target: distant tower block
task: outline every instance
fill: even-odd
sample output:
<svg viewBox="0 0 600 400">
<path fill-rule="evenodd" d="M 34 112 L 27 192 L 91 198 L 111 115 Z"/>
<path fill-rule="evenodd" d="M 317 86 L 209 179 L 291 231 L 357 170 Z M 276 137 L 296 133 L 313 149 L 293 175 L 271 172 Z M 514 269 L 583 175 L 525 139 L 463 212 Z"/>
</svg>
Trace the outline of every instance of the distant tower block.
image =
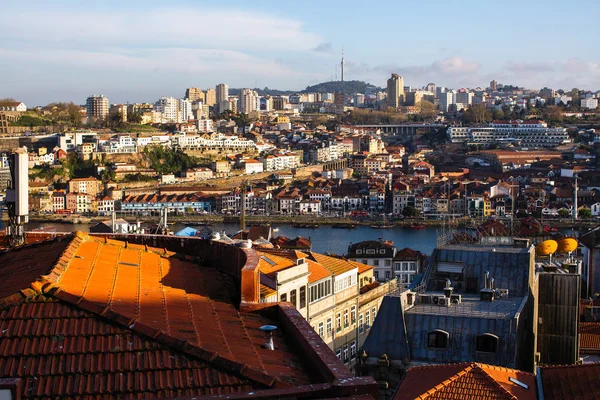
<svg viewBox="0 0 600 400">
<path fill-rule="evenodd" d="M 25 235 L 24 226 L 28 221 L 28 217 L 29 205 L 28 200 L 29 184 L 28 167 L 29 159 L 26 147 L 14 150 L 10 160 L 11 180 L 11 187 L 7 190 L 6 197 L 6 204 L 9 216 L 9 224 L 7 232 L 10 246 L 17 246 L 25 244 Z"/>
</svg>

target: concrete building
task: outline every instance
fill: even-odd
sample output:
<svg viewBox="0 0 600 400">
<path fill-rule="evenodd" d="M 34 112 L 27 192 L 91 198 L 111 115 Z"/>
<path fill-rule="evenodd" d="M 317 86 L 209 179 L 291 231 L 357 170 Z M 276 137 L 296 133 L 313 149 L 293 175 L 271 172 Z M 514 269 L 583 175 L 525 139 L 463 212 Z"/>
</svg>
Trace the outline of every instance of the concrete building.
<svg viewBox="0 0 600 400">
<path fill-rule="evenodd" d="M 220 104 L 220 103 L 229 99 L 229 96 L 228 85 L 222 83 L 217 85 L 215 91 L 216 99 L 216 104 Z"/>
<path fill-rule="evenodd" d="M 203 102 L 205 101 L 205 96 L 203 91 L 199 88 L 195 87 L 190 87 L 192 88 L 187 88 L 185 94 L 185 99 L 189 100 L 193 102 L 199 100 Z"/>
<path fill-rule="evenodd" d="M 445 112 L 449 112 L 452 106 L 452 105 L 456 103 L 455 96 L 455 92 L 453 91 L 446 91 L 438 94 L 439 103 L 439 107 L 441 111 Z"/>
<path fill-rule="evenodd" d="M 88 194 L 95 197 L 99 194 L 100 190 L 100 181 L 93 177 L 87 178 L 77 178 L 69 180 L 69 193 L 77 193 Z"/>
<path fill-rule="evenodd" d="M 182 116 L 180 112 L 179 101 L 173 97 L 164 96 L 155 104 L 154 108 L 161 116 L 161 123 L 178 123 L 182 121 Z"/>
<path fill-rule="evenodd" d="M 598 106 L 598 99 L 596 98 L 591 97 L 587 97 L 580 100 L 580 107 L 583 109 L 594 110 L 599 107 Z"/>
<path fill-rule="evenodd" d="M 209 107 L 213 106 L 217 103 L 216 90 L 214 89 L 207 89 L 205 96 L 205 104 L 209 106 Z"/>
<path fill-rule="evenodd" d="M 103 95 L 90 95 L 86 100 L 86 116 L 88 119 L 103 119 L 109 116 L 109 99 Z"/>
<path fill-rule="evenodd" d="M 492 80 L 490 83 L 490 90 L 492 91 L 496 91 L 497 89 L 497 82 L 496 80 Z"/>
<path fill-rule="evenodd" d="M 127 122 L 128 114 L 128 106 L 123 104 L 116 104 L 111 106 L 109 111 L 109 115 L 113 116 L 120 115 L 120 121 L 125 122 Z"/>
<path fill-rule="evenodd" d="M 258 95 L 253 90 L 245 88 L 241 90 L 238 99 L 238 109 L 240 113 L 248 114 L 254 111 L 257 111 L 257 101 Z"/>
<path fill-rule="evenodd" d="M 393 73 L 387 82 L 387 91 L 386 89 L 387 97 L 387 106 L 397 109 L 403 104 L 405 95 L 404 90 L 404 81 L 402 77 L 397 74 Z"/>
</svg>

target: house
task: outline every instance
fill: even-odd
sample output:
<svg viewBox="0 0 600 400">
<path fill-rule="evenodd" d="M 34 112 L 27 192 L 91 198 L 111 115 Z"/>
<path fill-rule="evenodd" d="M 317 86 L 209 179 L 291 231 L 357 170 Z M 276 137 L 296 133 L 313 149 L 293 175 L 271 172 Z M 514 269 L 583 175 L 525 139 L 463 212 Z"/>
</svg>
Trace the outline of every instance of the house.
<svg viewBox="0 0 600 400">
<path fill-rule="evenodd" d="M 130 233 L 131 227 L 129 223 L 125 219 L 118 218 L 113 221 L 111 220 L 107 220 L 99 222 L 97 224 L 90 226 L 89 231 L 91 233 L 116 233 L 123 234 Z"/>
<path fill-rule="evenodd" d="M 87 178 L 78 178 L 72 179 L 68 182 L 69 186 L 69 193 L 85 193 L 94 196 L 98 195 L 100 190 L 100 186 L 101 182 L 97 179 L 93 177 Z"/>
<path fill-rule="evenodd" d="M 394 278 L 392 259 L 393 261 L 397 250 L 392 241 L 385 241 L 381 240 L 369 240 L 356 243 L 349 245 L 346 257 L 351 260 L 374 267 L 374 279 L 381 282 L 389 281 Z"/>
<path fill-rule="evenodd" d="M 395 400 L 411 400 L 419 398 L 472 400 L 486 398 L 520 400 L 538 400 L 536 376 L 533 374 L 513 369 L 498 367 L 480 363 L 461 363 L 457 364 L 427 365 L 410 368 L 397 390 L 393 398 Z"/>
<path fill-rule="evenodd" d="M 262 173 L 264 169 L 264 164 L 257 160 L 253 159 L 249 159 L 244 161 L 245 169 L 245 173 L 247 174 Z"/>
<path fill-rule="evenodd" d="M 26 106 L 23 102 L 13 101 L 0 101 L 0 111 L 24 112 L 28 110 Z"/>
<path fill-rule="evenodd" d="M 307 200 L 301 200 L 298 204 L 298 213 L 302 215 L 312 215 L 317 216 L 321 213 L 322 209 L 322 204 L 320 200 L 311 200 L 305 199 Z"/>
<path fill-rule="evenodd" d="M 18 394 L 23 397 L 122 399 L 147 398 L 191 398 L 222 395 L 258 399 L 295 397 L 302 398 L 368 398 L 377 396 L 377 386 L 372 378 L 354 376 L 325 344 L 290 303 L 260 303 L 258 255 L 251 249 L 198 239 L 141 235 L 117 235 L 121 240 L 76 233 L 9 250 L 0 254 L 0 307 L 2 330 L 0 337 L 0 375 L 3 396 Z"/>
<path fill-rule="evenodd" d="M 397 251 L 392 261 L 394 275 L 400 283 L 412 284 L 422 271 L 423 264 L 425 257 L 421 252 L 409 248 L 405 248 Z"/>
<path fill-rule="evenodd" d="M 96 206 L 95 208 L 98 215 L 106 216 L 112 214 L 115 209 L 114 206 L 114 200 L 109 196 L 99 196 L 95 198 Z"/>
</svg>

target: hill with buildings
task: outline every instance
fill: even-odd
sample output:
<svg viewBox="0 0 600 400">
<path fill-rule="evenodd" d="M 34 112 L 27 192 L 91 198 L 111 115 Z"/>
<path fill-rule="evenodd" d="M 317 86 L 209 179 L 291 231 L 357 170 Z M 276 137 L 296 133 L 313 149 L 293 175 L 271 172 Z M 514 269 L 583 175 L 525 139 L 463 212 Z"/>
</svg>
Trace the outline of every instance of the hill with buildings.
<svg viewBox="0 0 600 400">
<path fill-rule="evenodd" d="M 381 89 L 375 86 L 363 81 L 353 81 L 333 81 L 320 83 L 315 85 L 309 86 L 301 92 L 331 93 L 342 92 L 346 94 L 363 93 L 370 93 Z"/>
</svg>

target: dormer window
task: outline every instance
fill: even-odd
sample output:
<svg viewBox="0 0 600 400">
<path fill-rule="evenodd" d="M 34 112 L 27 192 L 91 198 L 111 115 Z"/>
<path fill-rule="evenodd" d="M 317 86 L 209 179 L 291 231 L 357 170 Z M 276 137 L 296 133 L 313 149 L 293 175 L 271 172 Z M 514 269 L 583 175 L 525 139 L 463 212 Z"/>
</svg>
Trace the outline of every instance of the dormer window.
<svg viewBox="0 0 600 400">
<path fill-rule="evenodd" d="M 448 347 L 449 339 L 449 333 L 445 331 L 441 330 L 435 330 L 428 333 L 427 343 L 429 348 L 440 349 L 444 349 Z"/>
<path fill-rule="evenodd" d="M 485 334 L 478 335 L 476 339 L 476 349 L 478 352 L 491 353 L 496 353 L 498 349 L 498 344 L 499 340 L 498 336 L 488 333 L 483 333 Z"/>
<path fill-rule="evenodd" d="M 381 254 L 385 254 L 385 249 L 380 249 L 379 252 Z"/>
<path fill-rule="evenodd" d="M 362 249 L 358 249 L 356 252 L 356 254 L 362 254 L 363 253 Z"/>
</svg>

